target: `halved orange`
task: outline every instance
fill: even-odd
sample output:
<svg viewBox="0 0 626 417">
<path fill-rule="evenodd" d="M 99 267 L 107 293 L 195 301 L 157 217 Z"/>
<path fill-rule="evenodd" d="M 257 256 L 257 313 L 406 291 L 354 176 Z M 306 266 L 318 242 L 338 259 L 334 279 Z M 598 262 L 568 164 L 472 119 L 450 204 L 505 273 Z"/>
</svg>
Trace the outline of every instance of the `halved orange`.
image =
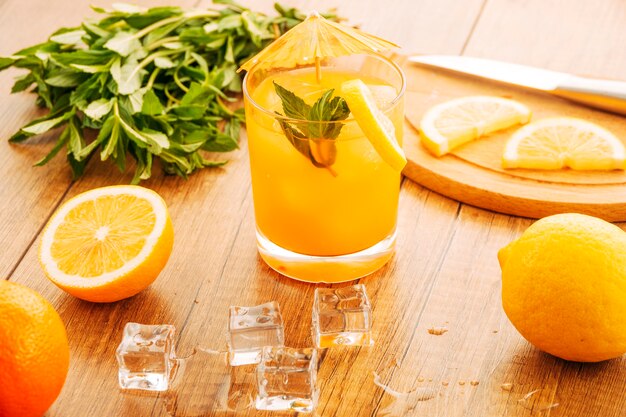
<svg viewBox="0 0 626 417">
<path fill-rule="evenodd" d="M 109 302 L 116 301 L 135 295 L 153 282 L 166 264 L 173 246 L 173 228 L 166 204 L 156 192 L 139 186 L 111 186 L 94 189 L 81 194 L 64 203 L 53 215 L 44 229 L 39 252 L 40 262 L 47 277 L 60 288 L 81 299 L 97 302 Z"/>
</svg>

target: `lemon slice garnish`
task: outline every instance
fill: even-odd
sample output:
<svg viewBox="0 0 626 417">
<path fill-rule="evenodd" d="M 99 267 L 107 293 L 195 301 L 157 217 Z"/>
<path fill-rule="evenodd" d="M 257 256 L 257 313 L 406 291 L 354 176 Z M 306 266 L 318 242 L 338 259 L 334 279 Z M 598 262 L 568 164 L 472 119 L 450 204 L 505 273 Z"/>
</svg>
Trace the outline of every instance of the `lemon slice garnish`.
<svg viewBox="0 0 626 417">
<path fill-rule="evenodd" d="M 625 159 L 626 154 L 624 144 L 609 131 L 593 123 L 580 119 L 568 117 L 545 118 L 524 127 L 515 133 L 506 144 L 502 162 L 504 168 L 557 169 L 568 167 L 575 170 L 603 170 L 624 169 Z"/>
<path fill-rule="evenodd" d="M 441 156 L 461 145 L 495 131 L 507 128 L 514 125 L 529 123 L 531 116 L 531 112 L 525 105 L 513 100 L 488 96 L 471 96 L 448 101 L 432 107 L 424 116 L 420 124 L 420 131 L 423 145 L 437 156 Z"/>
<path fill-rule="evenodd" d="M 395 170 L 400 171 L 403 169 L 407 162 L 406 158 L 402 149 L 395 138 L 395 130 L 393 124 L 389 118 L 380 111 L 371 92 L 365 83 L 358 79 L 343 82 L 340 88 L 340 95 L 345 99 L 352 114 L 360 128 L 382 159 Z"/>
</svg>

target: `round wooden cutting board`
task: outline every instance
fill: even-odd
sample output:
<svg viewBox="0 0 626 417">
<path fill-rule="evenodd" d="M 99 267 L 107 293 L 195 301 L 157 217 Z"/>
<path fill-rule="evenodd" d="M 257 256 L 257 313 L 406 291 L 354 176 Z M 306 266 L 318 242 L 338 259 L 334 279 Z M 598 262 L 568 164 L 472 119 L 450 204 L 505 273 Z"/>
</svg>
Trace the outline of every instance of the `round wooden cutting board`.
<svg viewBox="0 0 626 417">
<path fill-rule="evenodd" d="M 393 58 L 402 66 L 407 77 L 406 108 L 406 119 L 403 146 L 409 162 L 403 172 L 407 177 L 434 191 L 467 204 L 503 213 L 534 218 L 565 212 L 575 212 L 593 215 L 613 222 L 626 221 L 626 173 L 622 171 L 594 171 L 584 172 L 568 170 L 552 171 L 526 170 L 522 169 L 506 170 L 501 167 L 501 157 L 506 141 L 519 126 L 496 133 L 467 144 L 440 159 L 429 153 L 420 143 L 417 127 L 424 112 L 435 104 L 462 96 L 477 95 L 490 95 L 515 99 L 529 106 L 533 113 L 533 121 L 548 117 L 561 116 L 578 117 L 600 124 L 626 142 L 626 118 L 594 110 L 543 94 L 456 74 L 446 71 L 429 69 L 407 62 L 404 57 L 397 56 Z"/>
</svg>

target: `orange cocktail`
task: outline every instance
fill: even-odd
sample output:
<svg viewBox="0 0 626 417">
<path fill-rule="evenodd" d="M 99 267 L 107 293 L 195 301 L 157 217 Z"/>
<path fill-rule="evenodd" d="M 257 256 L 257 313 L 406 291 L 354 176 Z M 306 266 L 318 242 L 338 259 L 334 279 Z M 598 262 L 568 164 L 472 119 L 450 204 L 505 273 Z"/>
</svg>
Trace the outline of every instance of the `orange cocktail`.
<svg viewBox="0 0 626 417">
<path fill-rule="evenodd" d="M 276 91 L 280 87 L 302 99 L 307 106 L 314 107 L 324 94 L 328 94 L 328 103 L 336 103 L 329 98 L 338 96 L 343 83 L 357 78 L 364 82 L 398 142 L 401 143 L 402 132 L 404 79 L 397 66 L 384 58 L 373 55 L 338 58 L 326 61 L 321 79 L 316 78 L 315 68 L 303 68 L 284 71 L 262 71 L 249 73 L 244 84 L 252 182 L 259 249 L 262 256 L 271 267 L 288 276 L 303 280 L 333 282 L 354 279 L 372 272 L 387 262 L 393 253 L 401 173 L 381 157 L 351 113 L 339 121 L 313 121 L 287 117 L 284 99 Z"/>
</svg>

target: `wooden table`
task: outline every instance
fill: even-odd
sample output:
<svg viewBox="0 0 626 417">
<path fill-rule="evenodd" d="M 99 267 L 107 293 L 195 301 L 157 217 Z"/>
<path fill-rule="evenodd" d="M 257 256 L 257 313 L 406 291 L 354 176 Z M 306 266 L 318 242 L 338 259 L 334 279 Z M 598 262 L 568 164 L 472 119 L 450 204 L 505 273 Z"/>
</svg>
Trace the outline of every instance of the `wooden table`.
<svg viewBox="0 0 626 417">
<path fill-rule="evenodd" d="M 568 363 L 537 351 L 517 333 L 502 311 L 500 297 L 500 271 L 496 258 L 497 250 L 519 235 L 533 221 L 493 213 L 454 202 L 405 179 L 401 187 L 397 255 L 384 269 L 360 281 L 366 285 L 374 304 L 374 348 L 332 349 L 323 353 L 319 375 L 321 395 L 317 416 L 518 416 L 617 417 L 626 415 L 626 358 L 595 364 Z M 166 416 L 159 398 L 122 395 L 117 386 L 114 352 L 125 322 L 171 323 L 178 329 L 178 353 L 187 355 L 197 346 L 218 347 L 223 345 L 227 311 L 230 304 L 252 305 L 271 300 L 280 301 L 286 321 L 286 343 L 292 346 L 309 346 L 310 309 L 314 287 L 287 279 L 270 270 L 256 254 L 252 200 L 245 138 L 227 166 L 193 175 L 188 181 L 158 174 L 144 184 L 160 193 L 169 205 L 177 236 L 172 257 L 155 284 L 133 298 L 110 304 L 93 304 L 70 297 L 46 280 L 36 260 L 41 229 L 53 211 L 71 196 L 99 186 L 129 183 L 130 175 L 122 175 L 109 164 L 91 162 L 84 177 L 73 183 L 62 156 L 40 169 L 31 165 L 49 150 L 54 134 L 14 146 L 5 141 L 15 130 L 39 113 L 30 94 L 8 95 L 14 71 L 0 73 L 0 238 L 0 276 L 36 289 L 54 304 L 67 326 L 71 349 L 71 368 L 63 391 L 47 416 Z M 307 9 L 340 5 L 340 12 L 366 30 L 400 43 L 406 52 L 466 54 L 609 78 L 626 78 L 626 3 L 619 0 L 397 0 L 391 3 L 371 0 L 289 2 Z M 86 1 L 58 0 L 0 1 L 0 54 L 4 55 L 45 39 L 56 27 L 77 24 L 83 17 L 93 15 Z M 417 391 L 396 399 L 373 383 L 373 372 L 379 374 L 382 382 L 398 392 Z M 450 330 L 439 337 L 426 331 L 433 326 L 444 326 Z M 207 6 L 207 0 L 179 0 L 177 4 Z M 270 1 L 248 1 L 256 7 L 270 10 Z M 267 415 L 251 409 L 244 415 Z"/>
</svg>

